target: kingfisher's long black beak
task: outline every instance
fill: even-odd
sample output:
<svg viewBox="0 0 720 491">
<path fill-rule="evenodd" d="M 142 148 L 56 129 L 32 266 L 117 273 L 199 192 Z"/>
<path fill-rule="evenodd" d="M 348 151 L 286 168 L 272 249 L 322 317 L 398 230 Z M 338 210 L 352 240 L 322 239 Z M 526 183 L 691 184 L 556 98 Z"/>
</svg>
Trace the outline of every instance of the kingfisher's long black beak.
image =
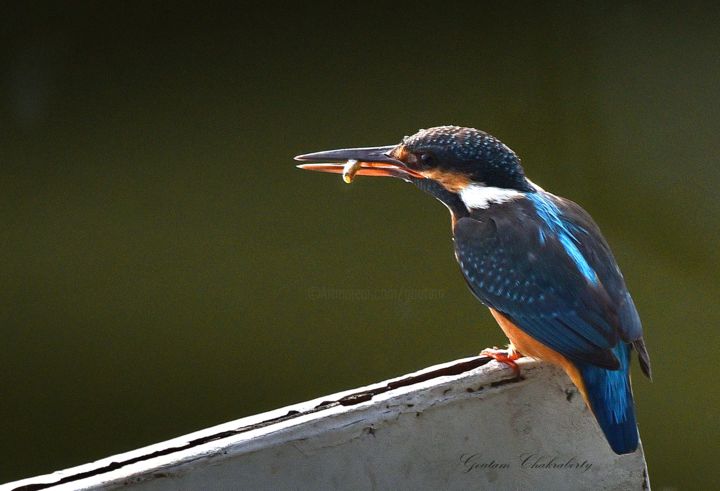
<svg viewBox="0 0 720 491">
<path fill-rule="evenodd" d="M 392 157 L 391 152 L 396 146 L 384 146 L 382 147 L 352 148 L 318 152 L 296 156 L 295 160 L 303 162 L 317 162 L 309 164 L 301 164 L 296 167 L 303 169 L 324 172 L 343 174 L 346 170 L 345 162 L 356 161 L 358 168 L 354 171 L 354 175 L 377 176 L 397 177 L 406 179 L 410 177 L 421 179 L 425 176 L 407 167 L 405 163 Z"/>
</svg>

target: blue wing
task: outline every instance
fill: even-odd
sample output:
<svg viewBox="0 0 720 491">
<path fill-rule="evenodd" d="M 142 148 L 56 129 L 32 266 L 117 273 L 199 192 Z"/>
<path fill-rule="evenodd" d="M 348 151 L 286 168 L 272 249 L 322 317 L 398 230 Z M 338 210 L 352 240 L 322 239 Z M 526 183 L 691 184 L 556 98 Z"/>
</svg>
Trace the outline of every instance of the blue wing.
<svg viewBox="0 0 720 491">
<path fill-rule="evenodd" d="M 649 359 L 642 340 L 642 330 L 639 317 L 611 251 L 591 217 L 576 204 L 540 191 L 522 199 L 476 211 L 472 216 L 459 219 L 454 228 L 456 256 L 471 290 L 482 302 L 505 315 L 534 338 L 572 360 L 610 369 L 619 369 L 619 361 L 612 350 L 620 340 L 633 344 L 640 354 L 643 369 L 649 376 Z"/>
</svg>

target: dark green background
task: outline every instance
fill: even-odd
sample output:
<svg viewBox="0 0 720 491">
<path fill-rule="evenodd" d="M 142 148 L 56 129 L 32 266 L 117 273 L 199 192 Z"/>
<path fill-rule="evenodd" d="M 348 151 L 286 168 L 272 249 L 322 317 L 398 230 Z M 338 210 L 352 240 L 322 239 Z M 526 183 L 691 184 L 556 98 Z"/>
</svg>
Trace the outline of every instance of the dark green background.
<svg viewBox="0 0 720 491">
<path fill-rule="evenodd" d="M 635 373 L 637 408 L 652 481 L 655 488 L 703 488 L 718 480 L 720 388 L 718 382 L 720 184 L 720 18 L 716 7 L 688 5 L 650 10 L 638 4 L 589 8 L 569 4 L 498 11 L 493 4 L 457 8 L 447 3 L 396 7 L 342 5 L 329 10 L 246 10 L 213 3 L 192 9 L 171 2 L 121 8 L 68 2 L 50 7 L 20 3 L 2 13 L 0 57 L 0 335 L 0 482 L 79 464 L 254 413 L 398 375 L 504 343 L 500 329 L 468 291 L 453 258 L 448 213 L 441 204 L 400 181 L 360 178 L 350 187 L 337 177 L 300 172 L 290 158 L 298 153 L 347 146 L 391 144 L 422 127 L 451 123 L 478 127 L 495 134 L 522 156 L 529 177 L 547 189 L 580 202 L 594 215 L 612 245 L 643 318 L 656 378 L 652 384 Z"/>
</svg>

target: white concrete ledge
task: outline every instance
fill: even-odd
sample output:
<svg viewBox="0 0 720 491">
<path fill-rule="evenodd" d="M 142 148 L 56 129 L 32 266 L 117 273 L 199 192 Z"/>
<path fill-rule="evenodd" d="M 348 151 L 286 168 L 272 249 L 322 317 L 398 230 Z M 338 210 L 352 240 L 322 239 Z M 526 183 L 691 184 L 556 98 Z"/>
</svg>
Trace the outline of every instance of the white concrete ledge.
<svg viewBox="0 0 720 491">
<path fill-rule="evenodd" d="M 112 489 L 123 487 L 145 490 L 249 489 L 253 490 L 314 489 L 491 489 L 615 490 L 650 489 L 641 446 L 633 455 L 618 456 L 612 452 L 579 394 L 562 372 L 548 365 L 526 359 L 520 360 L 523 380 L 515 379 L 512 371 L 492 360 L 474 357 L 433 366 L 410 375 L 230 422 L 89 464 L 0 486 L 3 491 Z"/>
</svg>

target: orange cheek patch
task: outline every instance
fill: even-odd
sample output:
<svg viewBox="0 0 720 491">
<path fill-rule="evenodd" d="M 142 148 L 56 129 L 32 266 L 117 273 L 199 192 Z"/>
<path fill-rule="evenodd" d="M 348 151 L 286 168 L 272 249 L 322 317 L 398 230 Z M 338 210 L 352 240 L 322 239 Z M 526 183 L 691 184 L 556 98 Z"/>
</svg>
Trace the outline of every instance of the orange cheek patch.
<svg viewBox="0 0 720 491">
<path fill-rule="evenodd" d="M 404 146 L 399 146 L 394 149 L 391 154 L 392 157 L 403 162 L 407 162 L 407 158 L 409 157 L 409 153 Z"/>
<path fill-rule="evenodd" d="M 463 174 L 445 171 L 441 171 L 437 169 L 432 169 L 430 170 L 420 172 L 427 178 L 433 179 L 438 182 L 449 191 L 456 193 L 460 192 L 463 189 L 470 183 L 470 179 Z"/>
<path fill-rule="evenodd" d="M 409 169 L 414 170 L 426 178 L 432 179 L 438 182 L 449 191 L 454 193 L 458 193 L 468 185 L 470 184 L 470 179 L 463 174 L 455 172 L 446 171 L 435 169 L 422 170 L 417 167 L 417 157 L 406 149 L 402 144 L 393 150 L 391 154 L 393 158 L 405 162 Z"/>
</svg>

